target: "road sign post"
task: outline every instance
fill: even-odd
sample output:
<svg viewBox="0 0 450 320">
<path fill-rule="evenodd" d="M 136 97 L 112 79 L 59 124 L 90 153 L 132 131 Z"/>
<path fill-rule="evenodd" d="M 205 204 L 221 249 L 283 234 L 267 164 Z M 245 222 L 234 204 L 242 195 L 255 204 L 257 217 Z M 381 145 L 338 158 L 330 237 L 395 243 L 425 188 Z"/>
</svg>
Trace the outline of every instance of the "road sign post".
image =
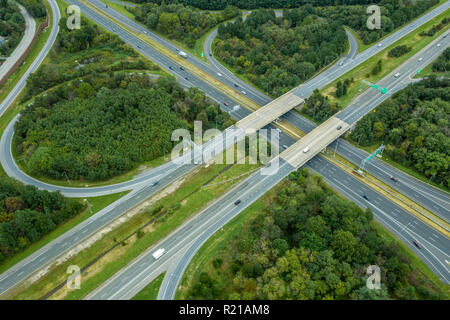
<svg viewBox="0 0 450 320">
<path fill-rule="evenodd" d="M 379 154 L 383 154 L 382 153 L 384 150 L 384 146 L 382 143 L 378 149 L 377 147 L 377 150 L 366 158 L 361 161 L 361 164 L 359 169 L 358 172 L 363 173 L 364 168 L 366 163 L 368 162 L 374 157 Z"/>
</svg>

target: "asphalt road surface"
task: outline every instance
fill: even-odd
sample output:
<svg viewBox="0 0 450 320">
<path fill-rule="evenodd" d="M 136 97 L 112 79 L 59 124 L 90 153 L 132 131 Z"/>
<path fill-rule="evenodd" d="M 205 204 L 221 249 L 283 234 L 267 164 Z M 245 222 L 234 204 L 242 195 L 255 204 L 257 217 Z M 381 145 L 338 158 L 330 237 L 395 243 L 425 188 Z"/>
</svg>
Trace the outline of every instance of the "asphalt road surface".
<svg viewBox="0 0 450 320">
<path fill-rule="evenodd" d="M 130 299 L 146 285 L 157 272 L 162 272 L 161 264 L 167 265 L 167 260 L 185 249 L 173 272 L 167 274 L 160 291 L 159 299 L 172 299 L 185 269 L 196 252 L 207 239 L 221 228 L 230 220 L 269 190 L 296 168 L 280 158 L 280 166 L 276 174 L 267 176 L 257 172 L 231 190 L 159 243 L 148 250 L 89 295 L 86 299 Z M 321 157 L 315 157 L 307 162 L 307 167 L 324 176 L 330 186 L 363 208 L 369 207 L 374 213 L 375 218 L 404 242 L 430 267 L 443 282 L 450 283 L 450 276 L 447 263 L 449 259 L 450 247 L 449 239 L 367 186 L 352 176 Z M 435 59 L 450 43 L 442 39 L 437 39 L 412 58 L 379 82 L 390 87 L 393 92 L 404 88 L 406 84 L 412 81 L 410 77 L 415 72 L 417 58 L 422 55 L 428 63 Z M 366 113 L 370 111 L 388 96 L 370 90 L 365 92 L 349 107 L 336 116 L 351 125 Z M 158 248 L 163 248 L 167 251 L 159 260 L 155 260 L 151 254 Z M 418 249 L 412 244 L 412 240 L 418 240 L 422 245 L 422 249 Z M 392 76 L 397 72 L 401 74 L 397 77 Z M 367 202 L 362 195 L 369 197 Z M 437 47 L 437 42 L 441 43 L 441 47 Z M 242 202 L 236 204 L 237 199 Z"/>
<path fill-rule="evenodd" d="M 6 60 L 0 60 L 4 63 L 0 67 L 0 81 L 4 78 L 6 74 L 11 68 L 19 59 L 27 48 L 28 48 L 31 43 L 35 33 L 36 29 L 36 25 L 35 21 L 22 5 L 17 4 L 24 19 L 26 24 L 23 37 L 20 42 L 15 49 L 11 54 Z"/>
<path fill-rule="evenodd" d="M 22 77 L 8 95 L 5 100 L 0 103 L 0 117 L 12 103 L 21 91 L 25 86 L 29 75 L 33 72 L 36 71 L 48 53 L 54 42 L 58 33 L 59 28 L 59 24 L 60 14 L 55 1 L 53 0 L 48 0 L 52 10 L 53 20 L 52 28 L 50 32 L 50 35 L 42 50 L 41 51 Z M 2 152 L 0 155 L 4 154 Z"/>
<path fill-rule="evenodd" d="M 77 4 L 81 7 L 83 13 L 107 29 L 118 34 L 123 39 L 128 43 L 132 44 L 136 49 L 162 66 L 170 72 L 175 74 L 183 82 L 188 85 L 194 85 L 205 91 L 210 96 L 215 97 L 216 101 L 230 101 L 230 105 L 234 105 L 229 98 L 213 88 L 204 85 L 203 81 L 189 74 L 189 79 L 185 81 L 185 76 L 188 72 L 180 69 L 177 64 L 158 53 L 158 52 L 107 19 L 87 8 L 82 4 L 76 1 L 67 1 L 68 3 Z M 58 238 L 56 241 L 43 248 L 38 253 L 31 256 L 0 276 L 0 289 L 4 290 L 18 283 L 34 271 L 38 270 L 44 265 L 59 255 L 63 250 L 58 251 L 52 247 L 57 243 L 63 243 L 64 238 Z M 110 205 L 113 206 L 120 206 L 124 209 L 130 204 L 128 207 L 132 207 L 133 197 L 140 190 L 136 189 L 123 200 Z M 104 221 L 103 226 L 114 219 L 114 215 L 107 212 L 112 208 L 110 207 L 94 216 L 91 221 L 100 218 Z M 247 115 L 250 111 L 242 108 L 231 115 L 237 118 L 241 118 Z M 281 140 L 280 144 L 290 145 L 295 141 L 287 135 L 281 135 Z M 90 230 L 85 231 L 80 229 L 80 234 L 85 234 L 84 238 L 91 234 Z M 26 263 L 26 260 L 33 262 L 36 258 L 40 259 L 32 263 Z M 141 183 L 138 187 L 143 188 L 146 183 Z M 10 281 L 14 275 L 16 280 Z M 67 244 L 67 248 L 74 247 Z M 187 172 L 191 168 L 186 168 Z M 172 66 L 173 70 L 168 67 Z M 84 227 L 80 224 L 80 228 Z M 137 45 L 141 46 L 138 49 Z"/>
</svg>

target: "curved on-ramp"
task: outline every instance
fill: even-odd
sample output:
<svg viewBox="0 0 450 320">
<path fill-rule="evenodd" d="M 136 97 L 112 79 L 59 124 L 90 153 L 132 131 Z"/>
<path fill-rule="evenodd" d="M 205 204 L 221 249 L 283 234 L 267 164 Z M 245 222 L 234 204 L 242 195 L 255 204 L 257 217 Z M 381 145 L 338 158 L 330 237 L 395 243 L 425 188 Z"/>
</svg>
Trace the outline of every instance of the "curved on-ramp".
<svg viewBox="0 0 450 320">
<path fill-rule="evenodd" d="M 14 65 L 21 57 L 23 53 L 30 45 L 33 39 L 36 29 L 36 23 L 32 16 L 28 12 L 21 4 L 17 4 L 24 19 L 26 24 L 23 37 L 20 42 L 15 49 L 0 67 L 0 82 L 4 78 L 9 71 Z"/>
</svg>

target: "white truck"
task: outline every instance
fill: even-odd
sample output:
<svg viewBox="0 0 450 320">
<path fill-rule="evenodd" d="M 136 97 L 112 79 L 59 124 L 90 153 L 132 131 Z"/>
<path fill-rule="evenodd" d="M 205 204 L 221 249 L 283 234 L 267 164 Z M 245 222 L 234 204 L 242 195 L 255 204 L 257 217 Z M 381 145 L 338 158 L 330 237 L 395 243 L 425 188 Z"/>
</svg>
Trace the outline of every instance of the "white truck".
<svg viewBox="0 0 450 320">
<path fill-rule="evenodd" d="M 179 51 L 179 55 L 184 58 L 187 58 L 188 57 L 186 53 L 183 51 Z"/>
<path fill-rule="evenodd" d="M 162 248 L 157 250 L 152 254 L 155 259 L 156 260 L 160 258 L 164 253 L 165 255 L 165 249 Z"/>
</svg>

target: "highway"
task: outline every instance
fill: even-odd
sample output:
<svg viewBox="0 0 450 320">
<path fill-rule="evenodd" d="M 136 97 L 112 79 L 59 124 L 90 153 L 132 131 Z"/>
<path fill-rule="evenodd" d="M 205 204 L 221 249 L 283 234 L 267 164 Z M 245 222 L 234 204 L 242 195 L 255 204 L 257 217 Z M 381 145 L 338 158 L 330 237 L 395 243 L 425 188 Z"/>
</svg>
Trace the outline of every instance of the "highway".
<svg viewBox="0 0 450 320">
<path fill-rule="evenodd" d="M 0 150 L 2 150 L 0 157 L 0 162 L 7 173 L 11 176 L 24 183 L 33 185 L 41 189 L 52 191 L 58 190 L 67 197 L 75 197 L 98 196 L 138 188 L 143 182 L 156 179 L 163 173 L 168 171 L 175 170 L 175 166 L 171 163 L 165 164 L 162 168 L 158 168 L 149 171 L 133 180 L 108 186 L 87 188 L 74 188 L 57 186 L 42 182 L 29 176 L 21 170 L 15 162 L 11 151 L 11 147 L 14 131 L 14 123 L 19 119 L 18 115 L 8 126 L 5 130 L 0 141 Z M 116 26 L 109 20 L 100 15 L 82 3 L 75 0 L 68 0 L 67 3 L 78 5 L 86 16 L 112 32 L 116 32 L 124 41 L 133 45 L 135 49 L 172 73 L 186 86 L 194 86 L 199 88 L 219 103 L 228 101 L 229 105 L 233 106 L 239 103 L 237 103 L 223 93 L 204 81 L 191 74 L 187 77 L 187 71 L 154 49 L 125 30 Z M 303 99 L 294 94 L 289 94 L 279 100 L 284 104 L 276 108 L 269 105 L 257 112 L 261 113 L 268 109 L 273 108 L 273 114 L 262 117 L 257 113 L 253 115 L 249 110 L 242 108 L 235 111 L 228 110 L 233 117 L 239 119 L 245 119 L 242 123 L 242 129 L 259 129 L 277 118 L 290 109 L 303 102 Z M 285 104 L 286 101 L 290 101 L 290 104 Z M 278 103 L 274 101 L 273 104 Z"/>
<path fill-rule="evenodd" d="M 108 212 L 117 207 L 117 212 L 123 209 L 122 213 L 129 208 L 133 207 L 136 199 L 140 193 L 141 200 L 157 191 L 157 188 L 151 188 L 145 187 L 146 183 L 153 181 L 156 177 L 160 178 L 156 172 L 152 172 L 151 179 L 148 178 L 138 182 L 134 181 L 128 182 L 134 190 L 125 197 L 100 212 L 91 218 L 89 223 L 96 222 L 92 227 L 88 227 L 87 224 L 82 224 L 76 228 L 79 237 L 75 240 L 76 234 L 72 239 L 70 234 L 61 237 L 17 265 L 0 276 L 0 288 L 1 292 L 10 288 L 21 281 L 34 272 L 53 261 L 65 251 L 73 247 L 98 229 L 100 225 L 105 225 L 115 219 L 121 213 Z M 67 2 L 71 4 L 78 4 L 85 15 L 107 29 L 119 35 L 123 40 L 132 45 L 140 52 L 163 67 L 170 72 L 176 75 L 182 82 L 198 87 L 219 102 L 227 101 L 231 105 L 236 104 L 236 101 L 232 101 L 228 96 L 217 90 L 192 74 L 180 69 L 180 66 L 140 40 L 102 16 L 76 1 L 68 0 Z M 179 169 L 173 170 L 172 181 L 181 176 L 191 169 L 188 165 Z M 246 109 L 242 108 L 230 114 L 239 119 L 243 118 L 251 112 Z M 285 134 L 282 134 L 280 144 L 290 145 L 296 141 Z M 100 191 L 107 193 L 116 192 L 118 189 L 117 185 L 107 190 Z M 158 183 L 158 187 L 164 186 L 165 181 Z M 90 192 L 86 188 L 83 192 Z M 56 244 L 61 243 L 60 248 Z M 69 241 L 74 241 L 71 245 Z M 125 187 L 121 184 L 120 188 Z M 188 78 L 186 81 L 186 74 Z"/>
<path fill-rule="evenodd" d="M 0 117 L 12 103 L 26 85 L 26 81 L 31 73 L 37 70 L 37 69 L 47 55 L 55 40 L 58 33 L 60 16 L 59 10 L 55 1 L 53 0 L 48 0 L 51 7 L 52 15 L 53 19 L 49 37 L 43 48 L 36 58 L 31 64 L 22 77 L 8 95 L 5 100 L 0 103 Z"/>
<path fill-rule="evenodd" d="M 0 67 L 0 79 L 1 81 L 16 62 L 17 62 L 24 52 L 30 45 L 34 36 L 36 29 L 36 25 L 35 21 L 32 17 L 26 10 L 23 6 L 17 3 L 21 13 L 26 23 L 24 33 L 20 42 L 11 54 L 7 59 L 3 61 L 3 63 Z"/>
<path fill-rule="evenodd" d="M 448 205 L 450 204 L 448 194 L 414 178 L 389 165 L 375 159 L 366 167 L 366 171 L 436 214 L 447 221 L 449 217 Z M 10 146 L 13 135 L 13 124 L 6 129 L 0 144 L 3 156 L 0 157 L 0 162 L 8 174 L 20 181 L 51 191 L 59 190 L 65 195 L 71 197 L 80 197 L 95 196 L 133 189 L 145 180 L 156 179 L 164 171 L 157 168 L 147 172 L 136 179 L 114 185 L 90 188 L 75 188 L 54 186 L 39 181 L 27 175 L 19 169 L 12 156 Z M 350 43 L 349 53 L 337 63 L 333 65 L 306 83 L 293 90 L 296 96 L 308 97 L 314 89 L 322 87 L 363 61 L 406 34 L 412 31 L 429 18 L 436 16 L 448 8 L 448 2 L 432 11 L 383 40 L 381 48 L 376 45 L 357 55 L 358 49 L 356 39 L 347 31 Z M 169 72 L 175 74 L 181 82 L 191 82 L 186 85 L 192 85 L 192 81 L 211 97 L 219 103 L 225 101 L 231 106 L 240 102 L 231 100 L 221 92 L 217 90 L 192 74 L 185 78 L 188 71 L 179 69 L 181 67 L 155 50 L 149 51 L 147 45 L 141 45 L 142 41 L 138 39 L 114 24 L 83 4 L 77 1 L 83 12 L 96 22 L 101 21 L 103 26 L 109 30 L 118 34 L 126 41 L 132 39 L 130 43 L 134 46 L 140 45 L 146 56 L 165 68 Z M 210 65 L 190 55 L 188 61 L 192 63 L 234 90 L 237 90 L 235 84 L 251 99 L 257 103 L 263 105 L 269 104 L 272 100 L 234 75 L 214 59 L 210 47 L 216 32 L 215 30 L 206 38 L 205 53 Z M 175 53 L 181 50 L 169 41 L 154 33 L 120 13 L 109 7 L 99 0 L 89 0 L 91 4 L 106 12 L 115 19 L 135 31 L 146 35 Z M 366 157 L 367 153 L 347 143 L 340 141 L 336 152 L 357 165 Z M 307 133 L 317 126 L 296 112 L 292 111 L 286 113 L 282 118 Z M 233 117 L 241 119 L 251 113 L 242 107 L 240 110 L 231 112 Z M 392 181 L 390 176 L 401 177 L 398 182 Z M 281 142 L 286 140 L 283 134 Z M 222 109 L 229 111 L 221 104 Z"/>
<path fill-rule="evenodd" d="M 449 194 L 417 179 L 390 165 L 374 157 L 365 167 L 365 171 L 379 179 L 394 189 L 408 197 L 425 208 L 435 213 L 441 218 L 450 223 L 450 199 Z M 208 35 L 205 41 L 204 46 L 205 57 L 223 76 L 238 84 L 247 93 L 251 94 L 254 101 L 262 105 L 269 103 L 272 99 L 236 76 L 224 66 L 214 57 L 212 49 L 212 44 L 217 34 L 217 28 Z M 343 139 L 340 139 L 329 146 L 338 154 L 354 164 L 359 165 L 361 161 L 369 156 L 369 153 L 352 145 Z M 302 131 L 307 133 L 313 130 L 317 125 L 294 111 L 290 111 L 283 115 L 282 118 Z M 350 32 L 346 30 L 350 44 L 350 48 L 348 54 L 331 68 L 339 70 L 339 63 L 346 63 L 355 58 L 358 54 L 358 45 L 356 40 Z M 415 21 L 406 25 L 406 31 L 419 26 L 420 22 Z M 390 177 L 396 177 L 399 181 L 393 181 Z M 385 46 L 388 44 L 383 40 L 382 42 Z M 324 74 L 333 71 L 326 70 Z M 311 81 L 315 82 L 317 78 L 313 78 Z M 414 26 L 410 27 L 412 23 Z"/>
<path fill-rule="evenodd" d="M 146 251 L 89 295 L 85 299 L 130 299 L 163 270 L 161 264 L 167 265 L 170 258 L 184 250 L 174 270 L 167 274 L 160 290 L 159 299 L 172 299 L 185 269 L 196 252 L 207 239 L 230 220 L 278 183 L 291 172 L 306 163 L 307 167 L 324 176 L 331 187 L 363 208 L 369 207 L 374 213 L 375 219 L 391 231 L 418 255 L 443 282 L 450 283 L 449 267 L 446 262 L 450 256 L 450 240 L 401 208 L 368 187 L 351 175 L 344 172 L 326 160 L 314 155 L 326 146 L 330 139 L 334 139 L 389 96 L 373 90 L 368 90 L 361 94 L 354 103 L 301 139 L 279 155 L 280 167 L 276 174 L 267 176 L 257 172 L 238 185 L 163 240 Z M 418 58 L 425 57 L 424 66 L 432 61 L 450 45 L 450 39 L 444 39 L 440 37 L 431 43 L 417 54 L 380 81 L 380 84 L 389 86 L 394 91 L 400 90 L 412 81 L 411 76 L 415 74 Z M 163 248 L 167 251 L 159 260 L 155 260 L 151 254 L 158 248 Z M 335 131 L 338 124 L 343 126 L 339 134 L 328 133 L 332 138 L 327 137 L 326 131 Z M 418 249 L 412 244 L 412 240 L 418 240 L 422 245 L 422 249 Z M 302 153 L 306 141 L 311 149 L 308 153 Z M 241 200 L 240 204 L 234 205 L 236 200 Z M 393 77 L 398 71 L 401 76 Z M 368 197 L 368 201 L 361 197 L 364 195 Z M 438 41 L 443 46 L 437 47 Z M 314 144 L 320 144 L 317 148 Z"/>
</svg>

